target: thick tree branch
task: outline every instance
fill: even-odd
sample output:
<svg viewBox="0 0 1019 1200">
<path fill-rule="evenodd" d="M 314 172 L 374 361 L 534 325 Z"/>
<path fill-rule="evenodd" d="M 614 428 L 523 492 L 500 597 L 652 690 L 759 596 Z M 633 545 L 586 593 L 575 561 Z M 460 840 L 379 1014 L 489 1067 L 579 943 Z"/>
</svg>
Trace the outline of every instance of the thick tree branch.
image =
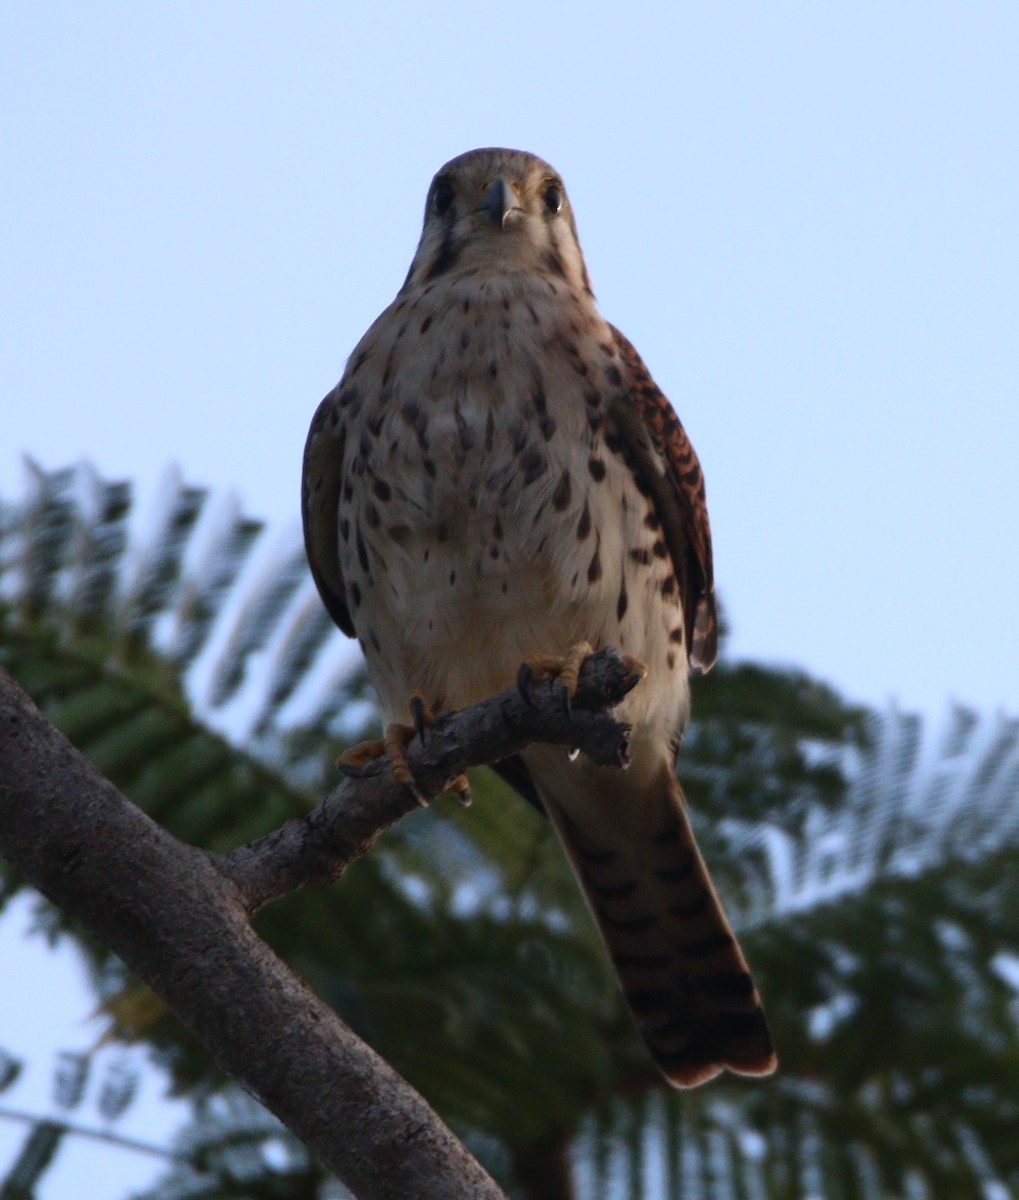
<svg viewBox="0 0 1019 1200">
<path fill-rule="evenodd" d="M 363 1200 L 397 1196 L 411 1200 L 494 1200 L 502 1193 L 417 1093 L 365 1044 L 267 948 L 249 926 L 250 911 L 306 882 L 332 879 L 387 826 L 417 805 L 386 771 L 342 784 L 310 817 L 221 859 L 180 843 L 127 800 L 49 724 L 15 682 L 0 669 L 0 851 L 47 897 L 77 919 L 143 979 L 200 1039 L 223 1069 L 261 1099 Z M 603 712 L 637 681 L 612 652 L 602 652 L 586 666 L 571 715 L 550 686 L 535 688 L 530 705 L 514 691 L 442 719 L 408 749 L 408 759 L 426 794 L 434 794 L 465 765 L 494 761 L 539 740 L 579 747 L 599 761 L 625 763 L 627 730 Z"/>
</svg>

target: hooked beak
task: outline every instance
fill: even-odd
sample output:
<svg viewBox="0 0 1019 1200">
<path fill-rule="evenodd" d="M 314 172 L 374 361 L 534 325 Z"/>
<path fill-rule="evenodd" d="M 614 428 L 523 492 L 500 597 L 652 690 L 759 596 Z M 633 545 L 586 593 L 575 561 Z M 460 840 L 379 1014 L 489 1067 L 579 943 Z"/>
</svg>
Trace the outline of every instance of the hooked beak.
<svg viewBox="0 0 1019 1200">
<path fill-rule="evenodd" d="M 478 211 L 494 224 L 504 228 L 513 213 L 521 210 L 517 202 L 516 195 L 510 183 L 504 178 L 500 176 L 491 183 L 479 207 Z"/>
</svg>

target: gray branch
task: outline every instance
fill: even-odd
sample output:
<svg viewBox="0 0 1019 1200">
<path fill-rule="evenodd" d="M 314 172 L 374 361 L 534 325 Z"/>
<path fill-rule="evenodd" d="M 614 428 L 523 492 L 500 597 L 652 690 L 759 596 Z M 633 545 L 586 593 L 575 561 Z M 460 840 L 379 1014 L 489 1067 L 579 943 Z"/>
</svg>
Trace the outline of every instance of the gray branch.
<svg viewBox="0 0 1019 1200">
<path fill-rule="evenodd" d="M 156 992 L 208 1049 L 220 1067 L 262 1100 L 361 1200 L 495 1200 L 503 1194 L 419 1095 L 348 1028 L 253 932 L 248 918 L 260 905 L 308 883 L 334 879 L 388 826 L 418 804 L 381 764 L 363 779 L 345 781 L 308 817 L 221 858 L 182 844 L 124 798 L 41 714 L 14 681 L 0 669 L 0 851 L 41 893 L 78 920 Z M 540 684 L 526 698 L 513 690 L 440 720 L 408 747 L 407 759 L 424 794 L 435 795 L 466 766 L 496 761 L 539 741 L 579 748 L 599 762 L 626 765 L 628 730 L 606 713 L 639 679 L 613 651 L 602 651 L 586 663 L 569 713 L 554 685 Z"/>
</svg>

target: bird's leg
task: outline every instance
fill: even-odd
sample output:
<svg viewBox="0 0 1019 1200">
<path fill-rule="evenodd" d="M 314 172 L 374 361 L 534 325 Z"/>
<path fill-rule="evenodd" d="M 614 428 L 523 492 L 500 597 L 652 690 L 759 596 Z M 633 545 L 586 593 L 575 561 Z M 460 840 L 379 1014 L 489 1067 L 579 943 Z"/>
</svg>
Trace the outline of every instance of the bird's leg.
<svg viewBox="0 0 1019 1200">
<path fill-rule="evenodd" d="M 337 761 L 337 765 L 348 777 L 359 778 L 368 762 L 383 757 L 388 757 L 393 775 L 399 783 L 408 789 L 423 808 L 429 804 L 418 787 L 406 759 L 406 747 L 416 735 L 425 743 L 427 727 L 434 722 L 434 716 L 421 695 L 415 692 L 410 698 L 409 705 L 414 722 L 413 726 L 396 723 L 387 725 L 383 738 L 361 742 L 344 752 Z M 466 775 L 462 774 L 451 782 L 450 788 L 464 806 L 471 804 L 472 796 Z"/>
</svg>

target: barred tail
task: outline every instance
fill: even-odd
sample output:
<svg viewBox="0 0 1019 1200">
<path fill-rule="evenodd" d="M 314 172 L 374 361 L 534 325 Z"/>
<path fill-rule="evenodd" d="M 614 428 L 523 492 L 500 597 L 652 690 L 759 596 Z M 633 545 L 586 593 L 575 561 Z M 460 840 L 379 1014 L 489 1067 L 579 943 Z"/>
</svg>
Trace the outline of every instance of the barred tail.
<svg viewBox="0 0 1019 1200">
<path fill-rule="evenodd" d="M 672 770 L 664 767 L 653 796 L 640 796 L 638 804 L 620 796 L 626 820 L 589 820 L 576 804 L 552 806 L 554 816 L 614 964 L 624 995 L 654 1060 L 670 1082 L 679 1087 L 694 1087 L 727 1069 L 745 1075 L 768 1075 L 778 1064 L 760 999 L 737 941 L 726 918 L 691 830 L 681 790 Z M 600 817 L 607 809 L 599 803 Z"/>
</svg>

